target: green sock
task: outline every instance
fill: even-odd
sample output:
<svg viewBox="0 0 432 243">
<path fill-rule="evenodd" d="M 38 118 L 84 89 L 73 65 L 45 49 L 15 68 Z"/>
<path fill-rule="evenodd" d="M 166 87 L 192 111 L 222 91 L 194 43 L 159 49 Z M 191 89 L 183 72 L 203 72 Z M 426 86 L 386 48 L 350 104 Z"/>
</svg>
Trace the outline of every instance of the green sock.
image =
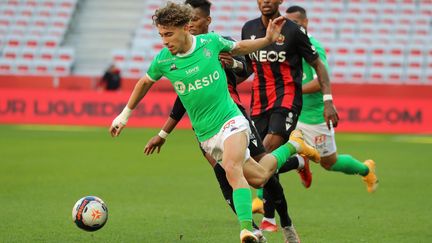
<svg viewBox="0 0 432 243">
<path fill-rule="evenodd" d="M 358 174 L 364 176 L 366 176 L 369 172 L 369 170 L 367 166 L 350 155 L 344 154 L 340 155 L 338 155 L 338 158 L 335 164 L 331 167 L 331 171 L 337 171 L 352 175 L 353 174 Z"/>
<path fill-rule="evenodd" d="M 241 230 L 246 229 L 250 231 L 252 231 L 253 230 L 252 225 L 252 196 L 250 188 L 240 188 L 233 191 L 233 199 L 235 208 L 239 222 L 240 222 Z"/>
<path fill-rule="evenodd" d="M 263 198 L 263 189 L 261 188 L 257 189 L 256 190 L 256 196 L 260 199 L 262 200 Z"/>
<path fill-rule="evenodd" d="M 292 144 L 289 142 L 284 145 L 281 146 L 272 152 L 270 153 L 276 158 L 277 162 L 277 169 L 280 169 L 285 162 L 287 161 L 290 156 L 296 153 L 297 153 L 297 151 L 293 144 Z"/>
</svg>

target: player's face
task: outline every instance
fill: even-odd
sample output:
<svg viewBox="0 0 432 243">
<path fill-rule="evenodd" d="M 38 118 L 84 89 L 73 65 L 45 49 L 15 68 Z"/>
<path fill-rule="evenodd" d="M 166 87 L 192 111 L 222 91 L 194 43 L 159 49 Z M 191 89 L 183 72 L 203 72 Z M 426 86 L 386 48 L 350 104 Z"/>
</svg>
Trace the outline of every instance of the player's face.
<svg viewBox="0 0 432 243">
<path fill-rule="evenodd" d="M 302 16 L 300 12 L 296 12 L 292 13 L 286 13 L 286 17 L 292 21 L 305 28 L 306 30 L 307 28 L 308 20 Z"/>
<path fill-rule="evenodd" d="M 186 43 L 189 33 L 189 27 L 190 26 L 186 25 L 182 27 L 166 26 L 158 25 L 157 27 L 160 35 L 162 39 L 164 45 L 168 48 L 170 52 L 174 55 L 178 53 L 182 53 L 186 51 L 185 49 Z"/>
<path fill-rule="evenodd" d="M 282 4 L 283 0 L 257 0 L 258 5 L 259 9 L 260 10 L 262 15 L 265 16 L 270 17 L 275 15 L 279 10 L 279 5 Z"/>
<path fill-rule="evenodd" d="M 206 15 L 202 10 L 198 8 L 194 8 L 193 12 L 193 16 L 189 26 L 190 30 L 190 32 L 192 35 L 196 35 L 208 33 L 208 27 L 211 22 L 211 17 Z"/>
</svg>

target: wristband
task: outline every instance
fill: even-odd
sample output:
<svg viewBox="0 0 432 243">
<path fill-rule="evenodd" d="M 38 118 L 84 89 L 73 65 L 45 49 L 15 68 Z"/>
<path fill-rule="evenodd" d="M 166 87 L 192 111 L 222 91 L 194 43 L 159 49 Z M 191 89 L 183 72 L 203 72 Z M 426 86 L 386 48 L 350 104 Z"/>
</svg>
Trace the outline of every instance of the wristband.
<svg viewBox="0 0 432 243">
<path fill-rule="evenodd" d="M 132 109 L 131 109 L 126 106 L 125 106 L 121 113 L 121 114 L 126 116 L 126 118 L 129 118 L 132 112 Z"/>
<path fill-rule="evenodd" d="M 114 119 L 112 123 L 112 127 L 118 128 L 120 124 L 126 125 L 130 116 L 132 112 L 132 110 L 126 106 L 118 116 Z"/>
<path fill-rule="evenodd" d="M 164 139 L 166 139 L 168 137 L 169 133 L 165 132 L 164 130 L 160 130 L 160 133 L 159 131 L 158 136 Z"/>
<path fill-rule="evenodd" d="M 329 101 L 333 100 L 332 95 L 330 94 L 326 94 L 324 96 L 323 94 L 323 99 L 324 103 L 325 101 Z"/>
<path fill-rule="evenodd" d="M 238 65 L 236 60 L 234 58 L 233 61 L 232 69 L 234 69 L 238 68 Z"/>
</svg>

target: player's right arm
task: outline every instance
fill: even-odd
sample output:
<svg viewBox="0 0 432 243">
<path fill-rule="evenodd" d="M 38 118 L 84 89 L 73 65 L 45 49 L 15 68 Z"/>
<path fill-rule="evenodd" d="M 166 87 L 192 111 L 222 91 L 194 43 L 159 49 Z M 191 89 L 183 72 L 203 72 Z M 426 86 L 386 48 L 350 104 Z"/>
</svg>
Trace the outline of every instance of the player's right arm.
<svg viewBox="0 0 432 243">
<path fill-rule="evenodd" d="M 113 121 L 109 131 L 112 137 L 116 137 L 119 136 L 122 130 L 126 124 L 132 112 L 143 98 L 154 83 L 155 82 L 146 75 L 140 79 L 136 84 L 134 88 L 126 106 L 123 110 Z"/>
<path fill-rule="evenodd" d="M 116 137 L 119 136 L 122 130 L 126 124 L 132 112 L 136 107 L 152 86 L 153 84 L 163 76 L 163 72 L 160 69 L 158 63 L 161 53 L 159 53 L 153 60 L 146 74 L 142 78 L 138 80 L 133 90 L 126 106 L 123 110 L 113 121 L 109 131 L 112 137 Z"/>
<path fill-rule="evenodd" d="M 166 121 L 158 135 L 155 136 L 150 139 L 146 145 L 144 149 L 144 153 L 147 155 L 152 154 L 157 148 L 157 153 L 159 153 L 161 149 L 161 148 L 165 142 L 167 137 L 172 131 L 174 129 L 185 113 L 186 111 L 179 97 L 177 95 L 177 97 L 172 110 L 170 116 Z"/>
<path fill-rule="evenodd" d="M 286 19 L 282 16 L 281 16 L 273 20 L 270 20 L 267 29 L 265 37 L 252 40 L 244 40 L 237 42 L 235 47 L 231 51 L 231 55 L 236 56 L 245 55 L 261 49 L 267 46 L 276 41 L 280 34 L 282 28 L 286 21 Z"/>
</svg>

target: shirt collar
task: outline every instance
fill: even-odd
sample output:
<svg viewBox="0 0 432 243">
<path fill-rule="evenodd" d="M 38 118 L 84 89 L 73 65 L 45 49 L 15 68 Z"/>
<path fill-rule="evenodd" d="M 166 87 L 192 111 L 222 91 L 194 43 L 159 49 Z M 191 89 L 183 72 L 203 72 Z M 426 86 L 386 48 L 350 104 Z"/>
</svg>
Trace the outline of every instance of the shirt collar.
<svg viewBox="0 0 432 243">
<path fill-rule="evenodd" d="M 183 53 L 177 53 L 176 56 L 179 57 L 184 57 L 190 55 L 195 50 L 196 46 L 196 37 L 192 35 L 192 43 L 191 47 L 187 52 Z"/>
</svg>

